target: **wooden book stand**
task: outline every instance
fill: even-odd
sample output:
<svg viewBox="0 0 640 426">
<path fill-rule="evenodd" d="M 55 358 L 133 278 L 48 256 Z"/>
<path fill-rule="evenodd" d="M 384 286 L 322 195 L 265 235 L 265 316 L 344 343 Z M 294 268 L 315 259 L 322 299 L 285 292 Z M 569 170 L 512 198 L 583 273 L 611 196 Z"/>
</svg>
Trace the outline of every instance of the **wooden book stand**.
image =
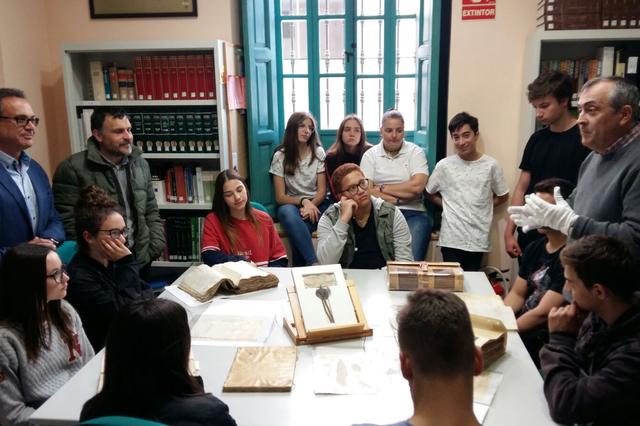
<svg viewBox="0 0 640 426">
<path fill-rule="evenodd" d="M 366 321 L 355 285 L 352 280 L 347 280 L 347 286 L 358 322 L 353 324 L 322 328 L 307 331 L 304 325 L 304 321 L 298 297 L 294 287 L 288 287 L 287 292 L 293 315 L 293 322 L 289 322 L 286 317 L 283 322 L 283 326 L 296 345 L 312 344 L 351 339 L 369 336 L 373 335 L 373 331 L 368 325 Z"/>
</svg>

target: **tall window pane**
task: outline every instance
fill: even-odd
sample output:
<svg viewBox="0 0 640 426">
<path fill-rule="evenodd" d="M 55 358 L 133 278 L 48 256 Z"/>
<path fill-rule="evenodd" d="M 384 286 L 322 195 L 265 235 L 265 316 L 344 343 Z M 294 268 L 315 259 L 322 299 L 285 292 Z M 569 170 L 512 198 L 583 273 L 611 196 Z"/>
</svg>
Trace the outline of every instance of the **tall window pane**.
<svg viewBox="0 0 640 426">
<path fill-rule="evenodd" d="M 402 113 L 405 121 L 405 131 L 413 131 L 415 127 L 416 90 L 416 84 L 415 77 L 411 77 L 409 78 L 400 78 L 396 80 L 395 101 L 396 109 Z"/>
<path fill-rule="evenodd" d="M 336 15 L 345 14 L 345 9 L 344 0 L 319 0 L 318 5 L 319 15 Z"/>
<path fill-rule="evenodd" d="M 357 25 L 357 74 L 383 74 L 383 61 L 384 41 L 383 37 L 384 29 L 384 25 L 383 20 L 358 20 Z"/>
<path fill-rule="evenodd" d="M 306 15 L 307 7 L 307 0 L 281 0 L 280 3 L 281 16 L 295 16 Z"/>
<path fill-rule="evenodd" d="M 357 80 L 357 113 L 363 121 L 365 131 L 372 131 L 379 130 L 380 126 L 380 121 L 382 116 L 383 100 L 383 79 L 379 78 L 365 78 Z"/>
<path fill-rule="evenodd" d="M 384 14 L 384 0 L 357 0 L 357 16 L 380 16 Z"/>
<path fill-rule="evenodd" d="M 419 8 L 419 0 L 396 0 L 396 11 L 397 15 L 417 15 Z"/>
<path fill-rule="evenodd" d="M 293 112 L 300 111 L 309 111 L 309 84 L 307 78 L 284 78 L 283 81 L 284 107 L 284 122 L 286 123 L 287 119 Z"/>
<path fill-rule="evenodd" d="M 332 77 L 330 78 L 320 78 L 321 105 L 320 112 L 320 127 L 323 129 L 337 129 L 341 121 L 345 114 L 344 108 L 345 100 L 345 79 L 342 77 Z"/>
<path fill-rule="evenodd" d="M 282 65 L 283 73 L 288 74 L 304 74 L 308 73 L 307 44 L 307 25 L 305 21 L 294 20 L 282 21 Z"/>
<path fill-rule="evenodd" d="M 319 20 L 319 46 L 320 50 L 319 55 L 320 73 L 344 73 L 344 19 L 337 19 L 335 20 Z"/>
<path fill-rule="evenodd" d="M 413 19 L 401 19 L 396 22 L 396 45 L 396 72 L 399 74 L 414 74 L 416 71 L 416 50 L 418 43 L 417 38 L 416 19 L 412 18 Z"/>
</svg>

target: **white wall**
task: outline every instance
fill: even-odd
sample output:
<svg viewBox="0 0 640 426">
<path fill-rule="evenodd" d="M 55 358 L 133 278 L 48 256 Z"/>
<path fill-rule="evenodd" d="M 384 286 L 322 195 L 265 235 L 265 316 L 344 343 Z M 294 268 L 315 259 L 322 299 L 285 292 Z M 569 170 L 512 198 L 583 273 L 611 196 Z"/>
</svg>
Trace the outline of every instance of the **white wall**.
<svg viewBox="0 0 640 426">
<path fill-rule="evenodd" d="M 449 86 L 448 118 L 463 110 L 479 118 L 481 138 L 478 149 L 495 158 L 500 164 L 512 192 L 519 173 L 518 167 L 523 143 L 521 139 L 521 126 L 530 124 L 522 122 L 523 108 L 529 108 L 523 100 L 526 96 L 526 86 L 529 82 L 524 80 L 524 65 L 527 54 L 527 40 L 535 30 L 536 20 L 536 0 L 514 1 L 497 1 L 496 20 L 461 21 L 461 1 L 454 1 L 452 13 L 451 48 Z M 512 261 L 504 252 L 502 239 L 507 207 L 501 206 L 496 211 L 492 233 L 492 252 L 489 256 L 489 263 L 496 266 L 512 267 Z M 452 143 L 448 140 L 448 152 L 453 153 Z"/>
</svg>

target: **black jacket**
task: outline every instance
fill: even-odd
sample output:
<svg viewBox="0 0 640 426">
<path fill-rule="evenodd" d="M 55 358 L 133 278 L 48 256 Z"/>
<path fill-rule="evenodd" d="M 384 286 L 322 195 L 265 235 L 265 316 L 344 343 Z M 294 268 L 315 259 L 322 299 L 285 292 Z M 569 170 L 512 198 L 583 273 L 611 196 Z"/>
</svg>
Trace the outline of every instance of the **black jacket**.
<svg viewBox="0 0 640 426">
<path fill-rule="evenodd" d="M 236 422 L 229 413 L 228 406 L 216 397 L 209 393 L 195 395 L 173 396 L 156 401 L 148 411 L 149 415 L 141 416 L 146 419 L 173 426 L 236 426 Z M 80 417 L 81 421 L 107 416 L 118 415 L 126 415 L 115 410 L 91 406 L 91 399 L 83 408 Z"/>
<path fill-rule="evenodd" d="M 134 300 L 153 297 L 153 293 L 148 284 L 139 277 L 138 266 L 133 255 L 129 255 L 115 262 L 109 264 L 106 268 L 100 263 L 79 251 L 74 257 L 68 267 L 70 279 L 66 298 L 78 312 L 83 323 L 83 327 L 92 345 L 97 353 L 104 345 L 107 332 L 112 320 L 120 309 L 128 303 Z"/>
<path fill-rule="evenodd" d="M 640 425 L 640 305 L 636 304 L 626 312 L 610 327 L 592 312 L 584 322 L 577 337 L 564 333 L 551 333 L 549 344 L 545 345 L 540 353 L 541 366 L 545 376 L 544 390 L 552 418 L 558 423 L 590 423 L 594 425 Z"/>
</svg>

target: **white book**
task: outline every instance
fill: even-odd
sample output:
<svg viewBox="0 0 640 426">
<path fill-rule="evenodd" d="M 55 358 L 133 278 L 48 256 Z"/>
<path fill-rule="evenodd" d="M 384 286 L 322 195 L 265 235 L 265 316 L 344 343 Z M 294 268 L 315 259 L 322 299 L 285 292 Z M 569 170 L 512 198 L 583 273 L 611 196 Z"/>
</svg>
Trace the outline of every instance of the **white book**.
<svg viewBox="0 0 640 426">
<path fill-rule="evenodd" d="M 195 168 L 196 174 L 196 185 L 197 203 L 202 204 L 206 203 L 205 202 L 205 196 L 203 180 L 203 176 L 202 167 L 198 166 Z"/>
<path fill-rule="evenodd" d="M 89 63 L 93 97 L 93 99 L 97 101 L 105 101 L 106 99 L 102 65 L 101 61 L 92 61 Z"/>
</svg>

